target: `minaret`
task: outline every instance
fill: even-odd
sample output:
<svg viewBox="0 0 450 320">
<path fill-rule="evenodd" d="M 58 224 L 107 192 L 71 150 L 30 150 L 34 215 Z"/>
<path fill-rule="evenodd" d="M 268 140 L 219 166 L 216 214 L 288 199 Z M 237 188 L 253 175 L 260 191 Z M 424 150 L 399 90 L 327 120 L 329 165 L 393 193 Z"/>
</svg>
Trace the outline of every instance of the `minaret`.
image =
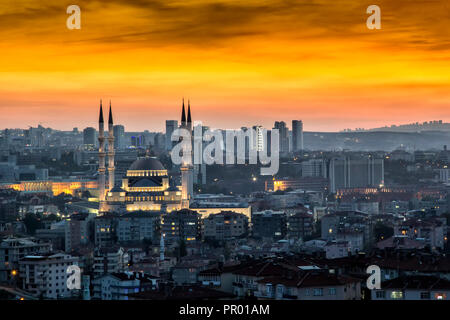
<svg viewBox="0 0 450 320">
<path fill-rule="evenodd" d="M 185 110 L 184 99 L 183 97 L 182 108 L 181 124 L 182 129 L 183 128 L 186 126 L 186 117 Z"/>
<path fill-rule="evenodd" d="M 100 104 L 99 127 L 99 137 L 98 135 L 99 147 L 98 155 L 99 163 L 98 173 L 99 175 L 98 179 L 99 191 L 99 200 L 100 202 L 99 211 L 102 211 L 105 199 L 105 147 L 104 126 L 103 111 L 102 106 L 102 102 L 100 99 Z"/>
<path fill-rule="evenodd" d="M 192 131 L 192 122 L 191 115 L 190 106 L 190 102 L 188 99 L 188 109 L 187 122 L 187 126 L 188 130 Z"/>
<path fill-rule="evenodd" d="M 108 129 L 108 172 L 109 190 L 113 189 L 115 185 L 115 169 L 114 158 L 115 154 L 114 147 L 114 133 L 113 118 L 112 114 L 111 101 L 110 104 L 109 114 Z"/>
<path fill-rule="evenodd" d="M 165 234 L 161 233 L 160 244 L 160 262 L 164 261 L 165 257 L 165 248 L 164 239 L 164 235 Z"/>
<path fill-rule="evenodd" d="M 190 163 L 183 163 L 180 168 L 181 172 L 182 187 L 181 192 L 182 190 L 182 208 L 189 208 L 190 201 L 192 197 L 193 193 L 193 167 L 192 165 L 193 161 L 192 147 L 191 149 L 191 159 Z M 188 115 L 187 124 L 186 121 L 184 100 L 183 98 L 182 115 L 182 122 L 181 127 L 187 129 L 192 134 L 192 122 L 190 110 L 190 103 L 188 100 Z"/>
</svg>

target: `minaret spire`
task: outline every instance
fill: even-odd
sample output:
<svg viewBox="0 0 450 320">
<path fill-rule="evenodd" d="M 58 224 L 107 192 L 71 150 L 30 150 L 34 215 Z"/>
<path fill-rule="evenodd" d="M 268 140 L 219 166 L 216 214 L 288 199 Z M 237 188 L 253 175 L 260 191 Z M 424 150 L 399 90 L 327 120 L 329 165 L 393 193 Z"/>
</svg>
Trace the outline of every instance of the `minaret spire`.
<svg viewBox="0 0 450 320">
<path fill-rule="evenodd" d="M 182 108 L 181 124 L 182 127 L 184 127 L 186 123 L 186 117 L 185 110 L 184 99 L 183 97 Z"/>
<path fill-rule="evenodd" d="M 188 111 L 187 120 L 188 126 L 192 123 L 191 114 L 190 106 L 190 102 L 188 99 Z"/>
<path fill-rule="evenodd" d="M 111 102 L 110 100 L 109 111 L 109 122 L 107 123 L 112 124 L 113 124 L 113 118 L 112 113 Z"/>
<path fill-rule="evenodd" d="M 102 104 L 102 100 L 100 98 L 100 110 L 99 119 L 99 123 L 104 123 L 103 114 Z"/>
</svg>

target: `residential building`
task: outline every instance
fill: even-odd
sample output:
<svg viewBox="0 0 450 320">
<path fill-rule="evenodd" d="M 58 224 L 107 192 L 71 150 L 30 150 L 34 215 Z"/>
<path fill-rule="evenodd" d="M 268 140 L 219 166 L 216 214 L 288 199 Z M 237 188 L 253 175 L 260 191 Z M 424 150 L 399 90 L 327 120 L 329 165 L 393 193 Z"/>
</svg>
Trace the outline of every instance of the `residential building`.
<svg viewBox="0 0 450 320">
<path fill-rule="evenodd" d="M 79 258 L 63 253 L 49 253 L 44 255 L 32 255 L 26 256 L 19 261 L 19 273 L 21 281 L 21 288 L 37 296 L 41 296 L 45 298 L 55 299 L 62 298 L 68 298 L 74 295 L 76 292 L 68 288 L 67 282 L 70 275 L 67 271 L 70 266 L 78 266 Z"/>
<path fill-rule="evenodd" d="M 203 238 L 208 239 L 221 241 L 228 240 L 245 236 L 248 232 L 248 217 L 244 215 L 239 213 L 223 211 L 223 212 L 216 214 L 210 214 L 207 218 L 203 219 Z"/>
<path fill-rule="evenodd" d="M 284 238 L 286 235 L 286 215 L 284 211 L 263 210 L 265 211 L 254 212 L 252 215 L 252 233 L 253 237 L 261 238 L 280 239 Z"/>
<path fill-rule="evenodd" d="M 329 163 L 330 192 L 335 193 L 340 189 L 353 188 L 376 187 L 384 186 L 384 162 L 382 158 L 375 158 L 369 155 L 370 156 L 352 157 L 347 156 L 338 158 L 332 158 Z"/>
<path fill-rule="evenodd" d="M 312 271 L 307 271 L 289 274 L 283 274 L 266 277 L 257 281 L 257 289 L 255 296 L 262 299 L 293 300 L 361 300 L 361 280 L 345 276 L 339 276 L 328 272 L 328 270 L 316 270 Z"/>
<path fill-rule="evenodd" d="M 372 300 L 450 300 L 450 281 L 448 280 L 432 276 L 414 275 L 409 276 L 404 276 L 389 280 L 381 283 L 381 289 L 371 290 L 371 296 Z"/>
<path fill-rule="evenodd" d="M 313 233 L 313 215 L 308 213 L 302 212 L 294 212 L 296 213 L 287 214 L 287 221 L 286 225 L 287 227 L 287 237 L 290 239 L 296 239 L 294 240 L 303 239 L 309 236 Z"/>
<path fill-rule="evenodd" d="M 93 270 L 94 276 L 99 276 L 105 274 L 117 273 L 126 271 L 128 267 L 129 260 L 129 256 L 122 247 L 110 247 L 106 248 L 98 248 L 94 251 L 94 255 Z"/>
<path fill-rule="evenodd" d="M 442 220 L 434 219 L 422 219 L 412 218 L 405 221 L 394 227 L 394 236 L 406 236 L 411 239 L 421 241 L 432 249 L 444 249 L 445 240 L 446 235 L 444 231 L 446 227 Z"/>
<path fill-rule="evenodd" d="M 6 282 L 11 280 L 11 272 L 19 268 L 18 262 L 26 256 L 31 255 L 40 255 L 49 253 L 52 249 L 51 243 L 33 238 L 22 238 L 8 237 L 0 242 L 0 282 Z"/>
<path fill-rule="evenodd" d="M 160 213 L 158 212 L 149 212 L 142 211 L 138 212 L 130 212 L 125 214 L 118 217 L 117 218 L 116 230 L 117 234 L 117 239 L 119 243 L 128 242 L 140 242 L 146 239 L 154 241 L 158 241 L 159 237 Z"/>
<path fill-rule="evenodd" d="M 78 249 L 83 246 L 86 246 L 91 240 L 91 232 L 90 226 L 93 225 L 93 219 L 95 216 L 94 214 L 84 213 L 80 213 L 78 214 L 73 214 L 68 220 L 65 225 L 65 251 L 70 252 Z"/>
<path fill-rule="evenodd" d="M 119 273 L 106 274 L 99 276 L 92 281 L 93 289 L 93 299 L 110 300 L 128 300 L 130 294 L 134 294 L 148 291 L 157 290 L 158 286 L 157 278 L 148 275 L 144 273 L 136 272 L 117 272 Z"/>
<path fill-rule="evenodd" d="M 180 241 L 184 241 L 186 242 L 198 240 L 200 239 L 200 216 L 197 212 L 187 209 L 181 209 L 183 210 L 174 211 L 164 214 L 161 219 L 161 232 L 165 237 L 165 241 L 168 244 L 176 243 Z"/>
</svg>

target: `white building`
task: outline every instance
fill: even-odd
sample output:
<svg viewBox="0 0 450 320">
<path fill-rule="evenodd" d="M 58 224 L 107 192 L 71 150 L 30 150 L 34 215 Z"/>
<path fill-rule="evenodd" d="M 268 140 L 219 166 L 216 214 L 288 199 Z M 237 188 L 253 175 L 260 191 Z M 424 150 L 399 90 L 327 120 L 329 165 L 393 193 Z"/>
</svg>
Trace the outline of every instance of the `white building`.
<svg viewBox="0 0 450 320">
<path fill-rule="evenodd" d="M 93 299 L 110 300 L 128 300 L 128 295 L 141 292 L 153 290 L 157 288 L 157 278 L 146 275 L 143 273 L 124 272 L 120 273 L 106 274 L 97 278 L 92 281 L 93 287 Z"/>
<path fill-rule="evenodd" d="M 23 289 L 37 296 L 43 295 L 44 298 L 49 298 L 53 299 L 62 298 L 67 298 L 72 296 L 74 292 L 68 288 L 67 280 L 70 275 L 67 272 L 68 267 L 74 265 L 78 265 L 79 258 L 63 253 L 54 253 L 56 254 L 36 255 L 29 255 L 19 261 L 19 274 L 22 281 L 22 289 Z"/>
<path fill-rule="evenodd" d="M 128 266 L 129 258 L 128 253 L 124 252 L 124 248 L 102 248 L 95 250 L 94 259 L 93 270 L 94 276 L 98 276 L 109 273 L 117 273 L 122 272 L 126 270 Z"/>
<path fill-rule="evenodd" d="M 348 242 L 349 247 L 349 251 L 352 255 L 360 251 L 363 251 L 364 247 L 364 233 L 362 232 L 338 232 L 336 236 L 336 240 L 339 242 Z"/>
<path fill-rule="evenodd" d="M 331 241 L 325 245 L 325 249 L 326 259 L 335 259 L 340 258 L 347 257 L 351 251 L 351 247 L 348 241 Z"/>
</svg>

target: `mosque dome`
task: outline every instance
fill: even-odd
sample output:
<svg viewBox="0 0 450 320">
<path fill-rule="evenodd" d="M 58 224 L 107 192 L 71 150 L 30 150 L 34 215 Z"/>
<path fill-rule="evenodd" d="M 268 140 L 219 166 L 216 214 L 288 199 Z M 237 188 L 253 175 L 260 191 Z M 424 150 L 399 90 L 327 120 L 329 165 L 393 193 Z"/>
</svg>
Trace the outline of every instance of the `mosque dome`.
<svg viewBox="0 0 450 320">
<path fill-rule="evenodd" d="M 160 161 L 155 158 L 149 157 L 138 159 L 132 163 L 129 169 L 130 170 L 166 170 Z"/>
</svg>

